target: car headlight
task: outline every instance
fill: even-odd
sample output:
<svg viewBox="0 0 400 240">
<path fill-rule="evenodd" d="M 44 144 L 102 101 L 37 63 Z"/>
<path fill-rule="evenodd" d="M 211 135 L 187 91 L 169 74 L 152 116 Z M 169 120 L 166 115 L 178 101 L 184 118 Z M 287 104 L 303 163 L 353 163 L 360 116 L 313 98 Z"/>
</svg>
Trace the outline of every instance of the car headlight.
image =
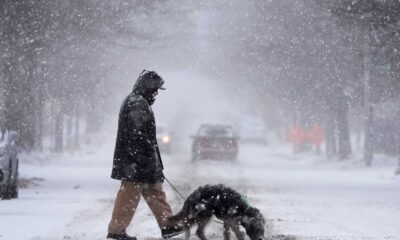
<svg viewBox="0 0 400 240">
<path fill-rule="evenodd" d="M 163 137 L 162 135 L 162 142 L 165 143 L 169 143 L 170 141 L 170 137 L 168 135 L 164 135 Z"/>
</svg>

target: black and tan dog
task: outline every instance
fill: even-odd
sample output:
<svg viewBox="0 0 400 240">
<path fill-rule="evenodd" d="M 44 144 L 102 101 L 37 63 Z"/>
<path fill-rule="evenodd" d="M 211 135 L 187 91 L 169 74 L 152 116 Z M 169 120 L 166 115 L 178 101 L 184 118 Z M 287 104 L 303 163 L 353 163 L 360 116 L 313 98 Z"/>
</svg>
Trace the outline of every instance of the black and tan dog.
<svg viewBox="0 0 400 240">
<path fill-rule="evenodd" d="M 190 235 L 190 227 L 196 224 L 198 227 L 196 233 L 201 240 L 207 240 L 204 233 L 204 230 L 207 224 L 214 215 L 219 219 L 223 220 L 224 230 L 224 240 L 230 240 L 230 230 L 231 228 L 239 240 L 244 240 L 244 236 L 239 229 L 239 226 L 242 225 L 246 231 L 251 240 L 264 240 L 264 227 L 265 221 L 259 210 L 248 205 L 245 198 L 240 194 L 232 189 L 223 185 L 207 185 L 199 188 L 189 195 L 185 201 L 182 209 L 178 214 L 170 217 L 169 220 L 176 224 L 181 225 L 186 229 L 186 239 L 189 239 Z"/>
</svg>

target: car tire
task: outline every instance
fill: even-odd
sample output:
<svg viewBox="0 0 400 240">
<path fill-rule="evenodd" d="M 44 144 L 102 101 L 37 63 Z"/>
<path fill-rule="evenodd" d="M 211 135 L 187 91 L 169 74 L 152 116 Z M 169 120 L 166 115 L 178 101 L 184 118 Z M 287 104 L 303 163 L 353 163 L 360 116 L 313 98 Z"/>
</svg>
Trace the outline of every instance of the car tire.
<svg viewBox="0 0 400 240">
<path fill-rule="evenodd" d="M 0 195 L 1 199 L 7 200 L 15 198 L 18 198 L 18 186 L 15 184 L 7 184 L 9 185 L 4 185 L 1 190 L 1 194 Z"/>
<path fill-rule="evenodd" d="M 1 199 L 6 200 L 11 199 L 11 197 L 10 188 L 8 184 L 6 184 L 2 186 L 1 191 Z"/>
<path fill-rule="evenodd" d="M 15 184 L 9 185 L 8 191 L 10 199 L 17 198 L 18 198 L 18 186 L 15 182 Z"/>
</svg>

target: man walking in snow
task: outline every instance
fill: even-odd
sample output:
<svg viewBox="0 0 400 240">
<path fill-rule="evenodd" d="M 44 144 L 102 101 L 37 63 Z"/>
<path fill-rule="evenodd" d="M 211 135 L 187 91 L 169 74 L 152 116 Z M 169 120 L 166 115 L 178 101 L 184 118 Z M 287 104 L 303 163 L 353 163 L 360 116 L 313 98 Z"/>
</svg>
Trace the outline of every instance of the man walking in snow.
<svg viewBox="0 0 400 240">
<path fill-rule="evenodd" d="M 162 162 L 156 138 L 156 128 L 154 115 L 151 108 L 159 89 L 165 90 L 163 87 L 164 81 L 156 72 L 144 70 L 140 75 L 135 84 L 133 90 L 126 98 L 121 107 L 119 115 L 118 130 L 111 178 L 121 180 L 121 186 L 116 198 L 112 215 L 112 218 L 108 227 L 107 239 L 126 240 L 136 240 L 136 237 L 127 235 L 126 230 L 132 219 L 139 202 L 142 195 L 157 220 L 163 238 L 171 237 L 182 232 L 182 228 L 170 225 L 167 220 L 167 217 L 172 215 L 171 207 L 166 201 L 166 197 L 162 185 L 164 179 Z"/>
</svg>

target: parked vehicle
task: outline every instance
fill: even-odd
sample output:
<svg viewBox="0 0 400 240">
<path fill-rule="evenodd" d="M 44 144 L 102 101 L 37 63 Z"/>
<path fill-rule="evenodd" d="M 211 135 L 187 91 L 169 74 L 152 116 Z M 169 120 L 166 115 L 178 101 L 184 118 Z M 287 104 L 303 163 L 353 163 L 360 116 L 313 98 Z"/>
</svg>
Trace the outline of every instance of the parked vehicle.
<svg viewBox="0 0 400 240">
<path fill-rule="evenodd" d="M 17 151 L 15 145 L 15 141 L 16 133 L 10 131 L 5 138 L 0 143 L 0 198 L 5 199 L 18 198 L 18 167 L 19 161 L 17 155 Z"/>
<path fill-rule="evenodd" d="M 157 127 L 156 134 L 158 144 L 160 151 L 165 153 L 167 154 L 171 154 L 172 148 L 172 137 L 173 139 L 171 132 L 167 130 L 168 129 L 162 126 L 158 126 L 160 127 Z"/>
<path fill-rule="evenodd" d="M 202 124 L 196 134 L 197 135 L 192 136 L 193 140 L 192 149 L 192 160 L 195 161 L 201 159 L 209 158 L 218 159 L 226 159 L 233 160 L 237 158 L 239 148 L 238 143 L 238 139 L 231 125 L 222 125 Z"/>
</svg>

